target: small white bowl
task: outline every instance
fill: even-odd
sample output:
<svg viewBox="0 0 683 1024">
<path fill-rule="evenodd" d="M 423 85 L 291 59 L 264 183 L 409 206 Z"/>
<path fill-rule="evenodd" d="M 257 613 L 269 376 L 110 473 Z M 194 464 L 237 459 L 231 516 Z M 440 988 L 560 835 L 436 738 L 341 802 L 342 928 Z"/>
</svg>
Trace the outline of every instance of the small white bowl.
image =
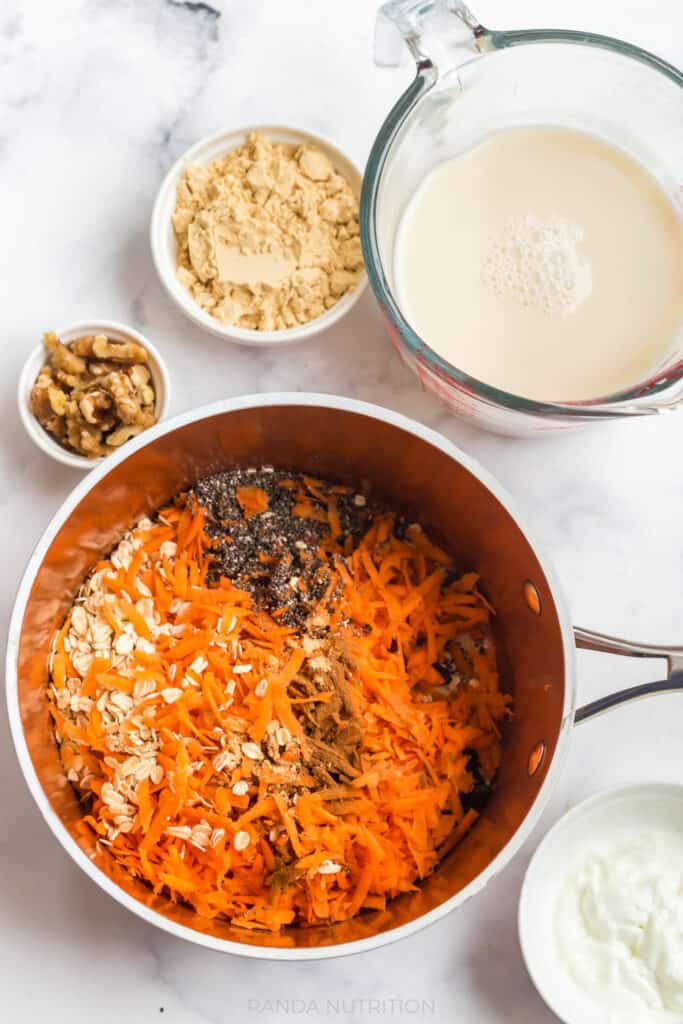
<svg viewBox="0 0 683 1024">
<path fill-rule="evenodd" d="M 60 445 L 40 424 L 31 411 L 30 394 L 36 379 L 46 360 L 46 352 L 41 342 L 31 353 L 24 365 L 19 379 L 17 396 L 20 417 L 29 436 L 42 451 L 63 464 L 79 470 L 90 470 L 101 462 L 101 458 L 90 459 L 70 451 Z M 83 321 L 55 333 L 63 343 L 68 344 L 83 336 L 100 333 L 116 341 L 132 340 L 144 346 L 148 353 L 148 363 L 156 396 L 155 411 L 156 423 L 163 418 L 168 408 L 170 396 L 169 378 L 165 364 L 160 354 L 147 338 L 138 331 L 123 324 L 110 321 Z"/>
<path fill-rule="evenodd" d="M 313 144 L 328 156 L 335 168 L 350 182 L 356 195 L 360 196 L 362 174 L 355 164 L 331 142 L 319 135 L 280 125 L 255 125 L 231 131 L 218 133 L 201 140 L 185 152 L 170 169 L 160 187 L 153 209 L 150 227 L 150 238 L 153 260 L 160 279 L 169 296 L 192 321 L 214 334 L 240 344 L 253 346 L 280 345 L 304 340 L 328 328 L 348 312 L 358 300 L 367 285 L 367 276 L 364 270 L 356 287 L 345 295 L 322 315 L 302 325 L 277 331 L 261 331 L 224 325 L 200 306 L 178 279 L 176 269 L 177 243 L 171 219 L 175 206 L 176 188 L 185 167 L 191 163 L 208 164 L 244 143 L 249 132 L 258 132 L 272 141 L 294 144 Z"/>
<path fill-rule="evenodd" d="M 556 936 L 555 914 L 558 898 L 573 868 L 589 850 L 599 847 L 605 836 L 631 832 L 635 826 L 640 831 L 673 828 L 683 834 L 683 785 L 653 782 L 612 788 L 594 795 L 573 808 L 550 829 L 534 853 L 526 873 L 520 896 L 518 919 L 519 938 L 524 961 L 534 985 L 546 1003 L 565 1024 L 604 1024 L 608 1020 L 626 1020 L 624 1014 L 609 1017 L 609 1013 L 576 984 L 560 958 Z M 648 1019 L 647 1013 L 643 1016 L 628 1013 L 630 1024 Z"/>
</svg>

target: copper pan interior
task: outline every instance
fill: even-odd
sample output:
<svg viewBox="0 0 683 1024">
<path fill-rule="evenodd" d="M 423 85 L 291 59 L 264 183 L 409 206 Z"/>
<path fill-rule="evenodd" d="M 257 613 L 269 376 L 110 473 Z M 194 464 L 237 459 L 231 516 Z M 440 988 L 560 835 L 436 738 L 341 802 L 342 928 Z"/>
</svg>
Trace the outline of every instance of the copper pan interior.
<svg viewBox="0 0 683 1024">
<path fill-rule="evenodd" d="M 406 430 L 370 416 L 336 408 L 299 405 L 282 405 L 226 411 L 179 427 L 131 455 L 96 483 L 61 527 L 37 571 L 22 622 L 18 663 L 19 703 L 27 745 L 40 782 L 54 810 L 73 839 L 95 864 L 132 897 L 175 922 L 217 939 L 269 947 L 317 947 L 365 939 L 406 924 L 439 906 L 467 886 L 505 846 L 524 820 L 542 784 L 559 737 L 564 697 L 564 667 L 561 629 L 550 589 L 532 548 L 509 513 L 482 483 L 444 452 Z M 374 493 L 395 508 L 436 531 L 463 569 L 477 569 L 484 589 L 498 611 L 496 622 L 504 688 L 514 695 L 515 716 L 506 729 L 504 759 L 497 786 L 474 829 L 416 894 L 395 899 L 384 912 L 366 912 L 353 920 L 325 928 L 291 929 L 279 936 L 255 935 L 218 920 L 204 921 L 190 909 L 152 895 L 144 885 L 125 874 L 75 828 L 80 815 L 76 798 L 64 776 L 50 727 L 45 696 L 48 645 L 53 630 L 61 622 L 76 589 L 98 557 L 110 549 L 126 528 L 202 475 L 225 468 L 267 463 L 329 477 L 358 486 L 368 481 Z M 542 741 L 546 752 L 534 774 L 530 773 L 530 757 Z M 530 608 L 528 580 L 535 586 L 541 614 Z"/>
</svg>

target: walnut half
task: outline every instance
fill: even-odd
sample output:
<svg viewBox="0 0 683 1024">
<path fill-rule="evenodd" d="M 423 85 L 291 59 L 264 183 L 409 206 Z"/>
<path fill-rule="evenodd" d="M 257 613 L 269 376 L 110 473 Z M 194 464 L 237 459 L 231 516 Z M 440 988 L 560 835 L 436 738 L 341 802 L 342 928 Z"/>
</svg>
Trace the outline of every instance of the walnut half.
<svg viewBox="0 0 683 1024">
<path fill-rule="evenodd" d="M 114 447 L 118 447 L 126 441 L 142 432 L 144 428 L 142 425 L 124 425 L 111 432 L 106 439 L 107 444 Z"/>
</svg>

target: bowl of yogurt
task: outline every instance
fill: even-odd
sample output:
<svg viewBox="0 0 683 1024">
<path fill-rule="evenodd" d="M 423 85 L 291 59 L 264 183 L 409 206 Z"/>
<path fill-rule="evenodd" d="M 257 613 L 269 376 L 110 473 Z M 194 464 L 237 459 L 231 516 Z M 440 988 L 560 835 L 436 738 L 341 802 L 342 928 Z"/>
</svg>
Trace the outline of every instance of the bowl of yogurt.
<svg viewBox="0 0 683 1024">
<path fill-rule="evenodd" d="M 565 1024 L 680 1024 L 683 1020 L 683 785 L 648 783 L 610 789 L 594 796 L 572 809 L 548 832 L 532 858 L 522 888 L 519 909 L 519 938 L 528 971 L 541 996 Z"/>
<path fill-rule="evenodd" d="M 368 161 L 361 200 L 361 235 L 366 266 L 397 351 L 422 382 L 454 411 L 494 431 L 523 435 L 608 418 L 654 413 L 683 403 L 683 138 L 677 127 L 683 117 L 683 73 L 654 55 L 614 39 L 583 32 L 536 31 L 498 32 L 484 28 L 464 5 L 433 0 L 417 5 L 408 0 L 391 0 L 379 16 L 380 59 L 393 61 L 388 30 L 413 50 L 418 74 L 383 124 Z"/>
</svg>

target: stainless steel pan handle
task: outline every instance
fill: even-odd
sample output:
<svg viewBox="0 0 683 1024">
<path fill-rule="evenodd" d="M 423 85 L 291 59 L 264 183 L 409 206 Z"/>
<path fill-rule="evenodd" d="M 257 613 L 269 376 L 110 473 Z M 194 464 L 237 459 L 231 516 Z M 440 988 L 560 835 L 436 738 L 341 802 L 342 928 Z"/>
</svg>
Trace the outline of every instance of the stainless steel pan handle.
<svg viewBox="0 0 683 1024">
<path fill-rule="evenodd" d="M 574 631 L 576 646 L 581 649 L 616 654 L 633 657 L 662 658 L 667 662 L 667 678 L 657 682 L 638 685 L 613 693 L 582 706 L 575 713 L 575 723 L 580 723 L 604 713 L 624 703 L 668 692 L 683 692 L 683 646 L 661 646 L 635 643 L 624 639 L 597 633 L 577 627 Z"/>
</svg>

